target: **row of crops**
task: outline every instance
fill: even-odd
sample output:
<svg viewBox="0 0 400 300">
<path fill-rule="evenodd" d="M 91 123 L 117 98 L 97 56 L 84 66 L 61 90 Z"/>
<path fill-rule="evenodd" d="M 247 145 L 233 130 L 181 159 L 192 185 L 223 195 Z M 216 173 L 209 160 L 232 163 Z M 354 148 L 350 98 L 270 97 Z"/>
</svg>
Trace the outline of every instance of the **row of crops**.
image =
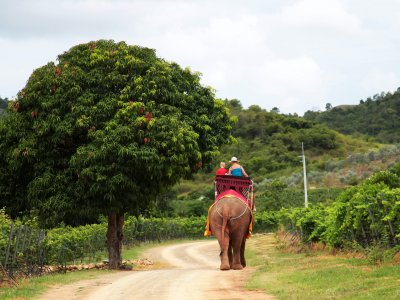
<svg viewBox="0 0 400 300">
<path fill-rule="evenodd" d="M 284 226 L 286 230 L 297 234 L 303 242 L 320 242 L 334 248 L 368 251 L 372 249 L 379 249 L 393 256 L 400 251 L 400 180 L 397 169 L 386 171 L 376 173 L 357 186 L 352 187 L 342 192 L 330 206 L 317 205 L 306 208 L 300 208 L 284 209 L 279 212 L 279 223 Z"/>
<path fill-rule="evenodd" d="M 76 227 L 60 227 L 45 231 L 20 222 L 14 222 L 5 214 L 4 210 L 0 210 L 0 262 L 4 268 L 11 271 L 22 271 L 28 274 L 39 273 L 45 265 L 65 265 L 71 263 L 79 263 L 83 261 L 99 261 L 106 251 L 106 237 L 107 223 L 102 223 Z M 130 216 L 126 219 L 124 227 L 124 237 L 123 242 L 125 246 L 131 246 L 137 243 L 175 239 L 198 239 L 203 237 L 206 217 L 174 218 L 138 218 Z M 256 216 L 256 232 L 275 230 L 275 217 L 264 212 Z"/>
</svg>

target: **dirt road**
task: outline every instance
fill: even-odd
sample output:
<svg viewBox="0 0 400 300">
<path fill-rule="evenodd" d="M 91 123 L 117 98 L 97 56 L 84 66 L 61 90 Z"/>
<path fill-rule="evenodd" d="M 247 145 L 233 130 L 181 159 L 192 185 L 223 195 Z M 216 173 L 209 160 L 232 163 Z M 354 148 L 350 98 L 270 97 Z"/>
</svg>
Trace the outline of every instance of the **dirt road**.
<svg viewBox="0 0 400 300">
<path fill-rule="evenodd" d="M 209 241 L 193 242 L 157 248 L 145 254 L 154 261 L 161 261 L 171 266 L 165 269 L 146 271 L 125 271 L 107 275 L 97 279 L 81 281 L 73 284 L 53 288 L 40 299 L 44 300 L 55 299 L 59 300 L 64 299 L 107 300 L 112 299 L 146 299 L 169 300 L 188 299 L 192 300 L 201 299 L 274 299 L 262 293 L 251 291 L 245 291 L 243 287 L 244 281 L 249 275 L 252 269 L 246 268 L 240 271 L 219 271 L 219 247 L 216 240 Z"/>
</svg>

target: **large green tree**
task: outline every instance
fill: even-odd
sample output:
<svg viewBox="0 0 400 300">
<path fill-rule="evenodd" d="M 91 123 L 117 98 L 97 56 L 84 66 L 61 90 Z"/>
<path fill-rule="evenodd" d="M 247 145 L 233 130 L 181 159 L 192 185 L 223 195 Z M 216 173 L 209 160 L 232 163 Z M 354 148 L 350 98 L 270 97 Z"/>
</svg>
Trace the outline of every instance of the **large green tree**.
<svg viewBox="0 0 400 300">
<path fill-rule="evenodd" d="M 110 266 L 115 269 L 121 262 L 121 244 L 123 233 L 124 212 L 139 213 L 149 205 L 150 201 L 176 183 L 196 171 L 218 154 L 219 145 L 227 143 L 231 138 L 232 121 L 223 101 L 215 99 L 213 89 L 200 85 L 200 75 L 171 62 L 159 58 L 152 49 L 104 40 L 100 40 L 76 46 L 59 56 L 56 63 L 52 62 L 34 71 L 27 83 L 10 106 L 10 114 L 0 120 L 0 199 L 13 217 L 33 210 L 45 226 L 52 226 L 60 222 L 74 224 L 90 220 L 102 213 L 108 215 L 108 227 L 107 238 Z"/>
</svg>

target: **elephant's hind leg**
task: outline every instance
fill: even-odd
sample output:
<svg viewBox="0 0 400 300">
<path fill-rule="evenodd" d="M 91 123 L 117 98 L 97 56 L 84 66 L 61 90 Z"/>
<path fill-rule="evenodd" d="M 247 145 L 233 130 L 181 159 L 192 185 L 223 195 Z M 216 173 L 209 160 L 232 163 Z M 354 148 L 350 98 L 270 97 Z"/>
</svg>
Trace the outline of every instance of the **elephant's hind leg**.
<svg viewBox="0 0 400 300">
<path fill-rule="evenodd" d="M 217 238 L 220 248 L 220 258 L 221 262 L 220 266 L 220 270 L 229 270 L 230 268 L 230 263 L 229 258 L 230 260 L 229 253 L 229 234 L 225 231 L 223 238 L 219 227 L 218 230 L 213 231 L 216 238 Z"/>
<path fill-rule="evenodd" d="M 230 268 L 232 269 L 233 265 L 233 260 L 232 245 L 231 238 L 229 242 L 228 252 L 228 256 Z"/>
<path fill-rule="evenodd" d="M 229 221 L 228 218 L 229 213 L 226 207 L 222 207 L 221 211 L 222 221 L 220 233 L 220 238 L 218 238 L 219 244 L 220 242 L 221 252 L 221 261 L 220 270 L 228 270 L 230 269 L 230 265 L 228 252 L 230 248 L 230 233 L 227 225 Z"/>
<path fill-rule="evenodd" d="M 244 267 L 242 268 L 246 267 L 246 263 L 245 254 L 244 256 L 245 251 L 246 237 L 244 237 L 242 241 L 241 249 L 240 253 L 241 265 Z"/>
<path fill-rule="evenodd" d="M 221 250 L 220 255 L 221 261 L 220 270 L 230 270 L 231 266 L 230 267 L 229 254 L 229 238 L 228 234 L 225 234 L 224 238 L 219 239 L 220 243 L 220 246 Z"/>
<path fill-rule="evenodd" d="M 244 268 L 243 267 L 241 263 L 241 253 L 242 239 L 238 238 L 233 238 L 232 240 L 233 254 L 233 258 L 232 269 L 236 270 L 240 270 Z"/>
</svg>

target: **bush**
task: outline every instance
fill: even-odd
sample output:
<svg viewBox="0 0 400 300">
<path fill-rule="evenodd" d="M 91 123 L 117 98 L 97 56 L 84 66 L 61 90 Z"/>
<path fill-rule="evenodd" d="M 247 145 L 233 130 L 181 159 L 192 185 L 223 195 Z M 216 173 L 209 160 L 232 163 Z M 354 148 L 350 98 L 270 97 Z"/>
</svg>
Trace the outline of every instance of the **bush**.
<svg viewBox="0 0 400 300">
<path fill-rule="evenodd" d="M 386 171 L 376 173 L 359 185 L 349 188 L 341 193 L 331 206 L 313 205 L 308 208 L 297 208 L 283 209 L 277 214 L 279 224 L 283 225 L 287 230 L 298 233 L 303 241 L 318 241 L 326 243 L 333 247 L 350 247 L 354 248 L 359 246 L 371 250 L 371 257 L 376 256 L 378 252 L 373 250 L 375 246 L 384 249 L 399 245 L 400 235 L 400 179 L 396 174 Z"/>
</svg>

